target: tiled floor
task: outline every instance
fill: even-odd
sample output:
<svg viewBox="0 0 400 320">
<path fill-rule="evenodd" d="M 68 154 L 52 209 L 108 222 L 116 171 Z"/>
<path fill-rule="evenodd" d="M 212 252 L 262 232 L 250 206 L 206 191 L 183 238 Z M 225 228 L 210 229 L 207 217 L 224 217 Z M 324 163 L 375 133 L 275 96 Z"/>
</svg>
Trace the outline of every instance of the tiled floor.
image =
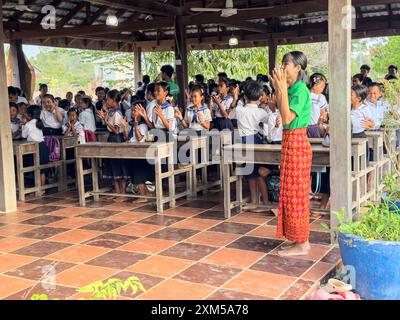
<svg viewBox="0 0 400 320">
<path fill-rule="evenodd" d="M 281 258 L 276 254 L 283 241 L 274 238 L 276 221 L 272 215 L 243 213 L 235 215 L 229 220 L 225 219 L 221 207 L 222 200 L 220 194 L 212 194 L 212 202 L 206 197 L 191 201 L 178 201 L 179 206 L 165 211 L 164 215 L 157 215 L 151 205 L 138 204 L 130 201 L 114 203 L 110 201 L 90 202 L 86 208 L 78 207 L 76 192 L 64 193 L 19 204 L 19 210 L 16 214 L 0 215 L 0 299 L 29 299 L 34 293 L 47 293 L 50 298 L 77 299 L 85 295 L 77 293 L 76 289 L 98 280 L 104 280 L 111 277 L 123 279 L 133 275 L 140 279 L 147 291 L 138 293 L 133 297 L 125 294 L 122 299 L 232 299 L 236 300 L 253 299 L 301 299 L 312 286 L 332 271 L 340 260 L 338 249 L 329 245 L 329 234 L 322 231 L 319 224 L 324 218 L 312 219 L 311 237 L 312 249 L 307 257 Z M 50 288 L 45 273 L 55 275 L 56 286 Z"/>
</svg>

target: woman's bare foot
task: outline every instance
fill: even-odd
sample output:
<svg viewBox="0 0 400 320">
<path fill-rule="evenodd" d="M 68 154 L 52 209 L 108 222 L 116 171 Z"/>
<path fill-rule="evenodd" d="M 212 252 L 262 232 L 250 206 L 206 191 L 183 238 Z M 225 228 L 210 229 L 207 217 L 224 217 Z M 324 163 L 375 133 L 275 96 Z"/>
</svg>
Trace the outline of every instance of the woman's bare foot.
<svg viewBox="0 0 400 320">
<path fill-rule="evenodd" d="M 296 244 L 295 242 L 287 241 L 279 248 L 284 250 L 285 249 L 287 249 L 292 247 Z"/>
<path fill-rule="evenodd" d="M 255 204 L 251 203 L 246 203 L 248 204 L 243 205 L 243 210 L 246 211 L 252 211 L 257 209 L 259 207 Z"/>
<path fill-rule="evenodd" d="M 278 250 L 278 255 L 282 257 L 299 256 L 304 256 L 308 254 L 310 249 L 310 246 L 308 242 L 303 242 L 305 243 L 295 243 L 292 247 L 280 250 L 279 252 Z"/>
</svg>

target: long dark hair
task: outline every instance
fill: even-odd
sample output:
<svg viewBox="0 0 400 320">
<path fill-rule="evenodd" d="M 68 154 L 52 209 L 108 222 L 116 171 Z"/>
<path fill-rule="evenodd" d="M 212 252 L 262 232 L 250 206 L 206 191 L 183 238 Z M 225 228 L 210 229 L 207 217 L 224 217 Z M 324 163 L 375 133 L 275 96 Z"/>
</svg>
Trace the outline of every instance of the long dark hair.
<svg viewBox="0 0 400 320">
<path fill-rule="evenodd" d="M 327 78 L 321 73 L 314 73 L 310 78 L 310 83 L 309 85 L 310 89 L 317 85 L 318 85 L 322 82 L 325 82 L 323 83 L 327 84 Z"/>
<path fill-rule="evenodd" d="M 32 105 L 27 108 L 27 115 L 32 119 L 30 120 L 36 119 L 36 126 L 39 130 L 43 130 L 44 126 L 42 120 L 40 119 L 41 111 L 41 107 L 37 105 Z"/>
<path fill-rule="evenodd" d="M 121 95 L 119 91 L 114 89 L 115 90 L 112 90 L 108 91 L 106 95 L 108 96 L 114 101 L 118 103 L 122 102 L 121 101 Z"/>
<path fill-rule="evenodd" d="M 297 81 L 303 81 L 307 83 L 308 83 L 308 76 L 306 71 L 308 64 L 308 60 L 306 56 L 303 52 L 299 51 L 293 51 L 286 54 L 285 55 L 282 60 L 283 63 L 292 62 L 293 62 L 294 66 L 301 66 L 301 68 Z"/>
</svg>

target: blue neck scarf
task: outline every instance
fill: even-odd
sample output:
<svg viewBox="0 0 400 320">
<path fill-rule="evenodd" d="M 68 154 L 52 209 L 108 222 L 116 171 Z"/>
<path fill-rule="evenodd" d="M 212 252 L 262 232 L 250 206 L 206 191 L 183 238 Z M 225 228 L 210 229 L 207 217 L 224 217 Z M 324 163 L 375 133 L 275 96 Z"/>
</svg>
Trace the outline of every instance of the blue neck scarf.
<svg viewBox="0 0 400 320">
<path fill-rule="evenodd" d="M 108 114 L 109 117 L 113 117 L 115 113 L 119 113 L 122 117 L 122 111 L 118 108 L 119 109 L 114 109 L 109 111 Z"/>
<path fill-rule="evenodd" d="M 201 112 L 207 109 L 207 106 L 203 105 L 198 109 L 196 109 L 193 107 L 188 108 L 188 110 L 193 111 L 194 113 L 192 121 L 192 123 L 198 123 L 198 112 Z"/>
</svg>

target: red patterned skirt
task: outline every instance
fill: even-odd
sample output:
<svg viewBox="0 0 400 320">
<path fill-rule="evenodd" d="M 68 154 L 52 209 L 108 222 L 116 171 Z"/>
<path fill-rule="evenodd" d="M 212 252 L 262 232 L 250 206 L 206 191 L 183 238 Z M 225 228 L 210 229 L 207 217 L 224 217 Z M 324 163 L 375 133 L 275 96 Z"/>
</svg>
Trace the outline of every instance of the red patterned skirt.
<svg viewBox="0 0 400 320">
<path fill-rule="evenodd" d="M 277 229 L 277 238 L 285 237 L 287 240 L 295 242 L 303 242 L 308 241 L 310 230 L 309 224 L 310 214 L 310 200 L 312 153 L 312 149 L 307 134 L 307 128 L 302 128 L 291 130 L 284 130 L 282 142 L 280 189 L 280 196 Z"/>
</svg>

